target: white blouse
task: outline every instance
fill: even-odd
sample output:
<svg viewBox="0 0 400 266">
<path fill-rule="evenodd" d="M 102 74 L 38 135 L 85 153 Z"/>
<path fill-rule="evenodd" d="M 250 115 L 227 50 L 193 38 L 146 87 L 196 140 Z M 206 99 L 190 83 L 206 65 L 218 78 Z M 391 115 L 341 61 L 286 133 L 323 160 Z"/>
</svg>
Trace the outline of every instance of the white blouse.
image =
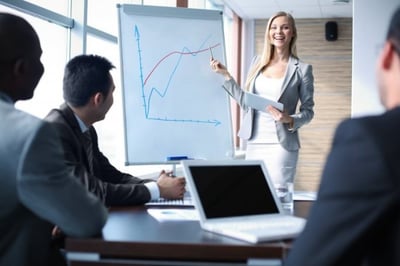
<svg viewBox="0 0 400 266">
<path fill-rule="evenodd" d="M 256 111 L 254 118 L 253 132 L 253 136 L 249 142 L 252 143 L 278 143 L 275 122 L 271 115 L 267 112 Z M 283 82 L 283 78 L 278 79 L 265 77 L 265 76 L 261 74 L 256 77 L 255 83 L 255 89 L 254 93 L 271 100 L 277 101 L 280 95 L 282 87 Z"/>
</svg>

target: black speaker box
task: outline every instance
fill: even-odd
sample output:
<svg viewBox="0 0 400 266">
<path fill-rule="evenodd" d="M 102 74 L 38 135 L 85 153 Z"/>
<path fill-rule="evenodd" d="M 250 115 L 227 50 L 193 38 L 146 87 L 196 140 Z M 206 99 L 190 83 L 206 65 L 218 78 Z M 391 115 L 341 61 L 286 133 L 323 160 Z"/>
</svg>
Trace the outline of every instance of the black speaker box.
<svg viewBox="0 0 400 266">
<path fill-rule="evenodd" d="M 328 41 L 336 41 L 338 37 L 338 29 L 337 22 L 333 21 L 327 21 L 325 25 L 325 39 Z"/>
</svg>

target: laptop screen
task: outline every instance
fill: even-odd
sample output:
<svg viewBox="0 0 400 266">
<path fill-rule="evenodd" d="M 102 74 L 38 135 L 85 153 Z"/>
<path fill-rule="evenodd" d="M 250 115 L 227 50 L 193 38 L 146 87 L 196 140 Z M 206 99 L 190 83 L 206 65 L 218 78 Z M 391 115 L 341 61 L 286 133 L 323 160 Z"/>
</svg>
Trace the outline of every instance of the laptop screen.
<svg viewBox="0 0 400 266">
<path fill-rule="evenodd" d="M 241 216 L 279 213 L 279 209 L 270 190 L 263 172 L 261 165 L 190 165 L 189 169 L 206 217 L 209 218 L 235 217 Z"/>
</svg>

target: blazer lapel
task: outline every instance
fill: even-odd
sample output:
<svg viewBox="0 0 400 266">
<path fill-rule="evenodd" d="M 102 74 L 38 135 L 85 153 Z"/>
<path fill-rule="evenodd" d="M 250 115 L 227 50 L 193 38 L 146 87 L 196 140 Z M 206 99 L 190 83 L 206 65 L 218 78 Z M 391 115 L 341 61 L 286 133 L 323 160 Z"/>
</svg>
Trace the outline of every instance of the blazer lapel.
<svg viewBox="0 0 400 266">
<path fill-rule="evenodd" d="M 288 86 L 290 82 L 290 81 L 294 75 L 298 66 L 299 61 L 298 60 L 298 59 L 292 56 L 290 56 L 286 72 L 282 86 L 279 98 L 280 100 L 280 98 Z"/>
</svg>

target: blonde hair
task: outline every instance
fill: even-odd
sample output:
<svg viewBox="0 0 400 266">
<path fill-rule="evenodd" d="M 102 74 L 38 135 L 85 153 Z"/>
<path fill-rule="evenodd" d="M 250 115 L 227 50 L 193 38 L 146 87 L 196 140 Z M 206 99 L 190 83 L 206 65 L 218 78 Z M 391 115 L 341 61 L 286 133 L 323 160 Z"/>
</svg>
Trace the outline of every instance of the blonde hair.
<svg viewBox="0 0 400 266">
<path fill-rule="evenodd" d="M 297 39 L 297 31 L 294 19 L 292 15 L 284 11 L 280 11 L 275 14 L 269 18 L 266 29 L 264 39 L 264 45 L 261 57 L 251 68 L 248 73 L 245 85 L 245 90 L 248 91 L 250 90 L 250 85 L 259 72 L 261 70 L 270 63 L 274 52 L 274 47 L 271 43 L 269 37 L 269 33 L 273 20 L 278 17 L 284 16 L 288 18 L 290 26 L 292 27 L 293 32 L 293 36 L 291 41 L 289 45 L 289 51 L 291 56 L 297 57 L 296 41 Z"/>
</svg>

